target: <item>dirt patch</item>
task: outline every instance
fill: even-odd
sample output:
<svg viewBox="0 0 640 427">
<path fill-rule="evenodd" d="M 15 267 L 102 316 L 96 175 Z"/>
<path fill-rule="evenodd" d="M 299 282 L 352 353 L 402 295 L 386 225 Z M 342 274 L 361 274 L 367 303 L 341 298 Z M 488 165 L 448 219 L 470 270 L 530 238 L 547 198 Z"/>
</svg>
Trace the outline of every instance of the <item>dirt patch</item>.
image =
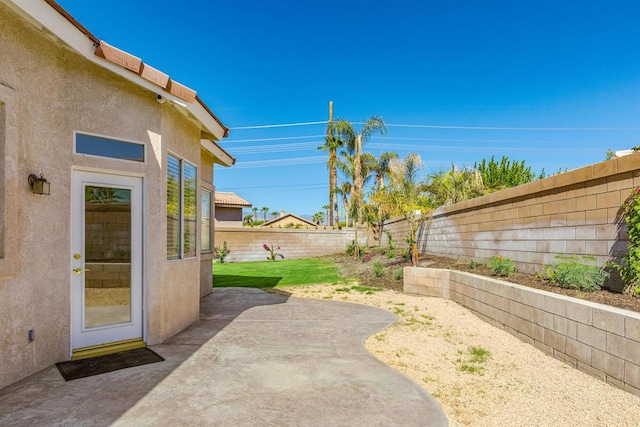
<svg viewBox="0 0 640 427">
<path fill-rule="evenodd" d="M 397 272 L 406 266 L 411 266 L 411 262 L 401 257 L 388 255 L 384 250 L 376 248 L 372 250 L 360 260 L 344 255 L 336 255 L 331 258 L 338 267 L 343 277 L 350 278 L 364 285 L 399 291 L 403 291 L 403 284 L 402 279 L 398 279 Z M 559 288 L 543 278 L 521 273 L 516 273 L 508 277 L 502 277 L 498 279 L 517 284 L 560 294 L 580 299 L 608 305 L 619 308 L 640 312 L 640 298 L 635 298 L 629 295 L 604 290 L 592 292 L 584 292 Z M 490 270 L 485 265 L 479 265 L 472 269 L 469 261 L 464 262 L 444 257 L 440 257 L 423 255 L 420 259 L 420 264 L 428 267 L 464 271 L 484 276 L 493 277 Z M 377 262 L 382 264 L 383 275 L 376 276 L 374 266 Z"/>
</svg>

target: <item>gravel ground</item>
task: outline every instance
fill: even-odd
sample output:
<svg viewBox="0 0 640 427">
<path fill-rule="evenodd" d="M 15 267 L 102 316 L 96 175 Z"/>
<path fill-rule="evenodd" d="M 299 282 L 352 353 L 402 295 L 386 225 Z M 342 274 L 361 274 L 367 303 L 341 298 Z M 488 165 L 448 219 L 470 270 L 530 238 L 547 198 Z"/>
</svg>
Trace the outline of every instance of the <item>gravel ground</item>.
<svg viewBox="0 0 640 427">
<path fill-rule="evenodd" d="M 392 311 L 399 316 L 399 322 L 365 341 L 367 349 L 378 358 L 411 378 L 439 401 L 449 420 L 450 426 L 640 426 L 640 398 L 609 385 L 548 356 L 504 331 L 485 323 L 463 307 L 449 300 L 409 295 L 390 290 L 371 290 L 351 286 L 314 285 L 301 287 L 287 287 L 281 289 L 295 297 L 346 301 L 374 306 Z"/>
</svg>

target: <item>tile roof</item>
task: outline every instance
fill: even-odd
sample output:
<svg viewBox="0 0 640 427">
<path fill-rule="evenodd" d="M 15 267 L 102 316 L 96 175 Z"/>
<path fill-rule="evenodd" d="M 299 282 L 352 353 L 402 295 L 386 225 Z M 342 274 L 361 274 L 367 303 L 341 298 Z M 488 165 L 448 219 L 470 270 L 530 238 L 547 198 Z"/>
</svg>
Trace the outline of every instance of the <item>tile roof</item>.
<svg viewBox="0 0 640 427">
<path fill-rule="evenodd" d="M 215 191 L 215 205 L 221 207 L 251 207 L 252 204 L 232 192 L 221 192 Z"/>
<path fill-rule="evenodd" d="M 189 103 L 196 102 L 201 105 L 208 114 L 219 124 L 223 131 L 223 138 L 228 136 L 229 130 L 202 100 L 197 96 L 196 91 L 171 79 L 170 76 L 146 64 L 139 58 L 124 51 L 114 47 L 99 39 L 94 35 L 74 18 L 54 0 L 43 0 L 93 42 L 96 47 L 94 54 L 99 57 L 124 68 L 159 87 L 172 95 Z"/>
</svg>

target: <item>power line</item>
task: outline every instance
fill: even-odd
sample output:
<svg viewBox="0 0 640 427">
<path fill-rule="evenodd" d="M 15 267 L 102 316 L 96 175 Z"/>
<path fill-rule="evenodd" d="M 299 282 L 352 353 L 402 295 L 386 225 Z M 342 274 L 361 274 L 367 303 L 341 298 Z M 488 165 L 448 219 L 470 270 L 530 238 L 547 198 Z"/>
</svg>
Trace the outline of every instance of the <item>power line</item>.
<svg viewBox="0 0 640 427">
<path fill-rule="evenodd" d="M 534 147 L 521 147 L 513 146 L 509 147 L 489 146 L 465 146 L 443 145 L 424 145 L 392 143 L 390 140 L 386 142 L 373 142 L 367 145 L 368 148 L 375 149 L 410 150 L 424 151 L 455 152 L 463 151 L 470 152 L 502 151 L 535 153 L 537 152 L 560 153 L 571 153 L 575 152 L 575 147 L 556 148 Z M 230 150 L 233 155 L 248 154 L 262 154 L 284 152 L 307 151 L 317 151 L 318 144 L 322 142 L 306 142 L 308 143 L 279 144 L 234 148 Z M 598 153 L 603 150 L 597 149 L 589 149 L 581 148 L 581 153 Z"/>
<path fill-rule="evenodd" d="M 256 186 L 238 187 L 218 189 L 220 191 L 231 191 L 248 189 L 252 189 L 275 188 L 293 187 L 310 186 L 323 186 L 328 187 L 328 184 L 324 183 L 303 183 L 305 184 L 300 184 L 278 185 Z"/>
<path fill-rule="evenodd" d="M 227 140 L 223 141 L 224 143 L 229 142 L 229 143 L 250 142 L 258 142 L 267 141 L 286 140 L 301 139 L 318 138 L 324 138 L 326 135 L 311 135 L 309 136 L 298 136 L 290 137 L 268 138 L 253 139 L 235 140 Z"/>
<path fill-rule="evenodd" d="M 326 163 L 327 159 L 323 156 L 311 156 L 307 157 L 303 157 L 283 159 L 262 160 L 254 161 L 240 162 L 242 161 L 237 162 L 233 169 L 238 169 L 258 167 L 283 166 L 288 166 L 306 164 L 322 163 Z"/>
<path fill-rule="evenodd" d="M 439 125 L 426 125 L 404 124 L 386 124 L 387 127 L 423 128 L 434 129 L 445 129 L 468 130 L 489 130 L 512 131 L 619 131 L 640 130 L 640 127 L 595 127 L 591 128 L 585 127 L 516 127 L 503 127 L 481 126 L 461 126 Z M 363 123 L 354 123 L 357 124 L 365 124 Z"/>
<path fill-rule="evenodd" d="M 255 129 L 276 128 L 287 127 L 304 126 L 311 125 L 326 124 L 328 121 L 318 121 L 316 122 L 306 122 L 294 123 L 280 124 L 258 125 L 253 126 L 235 127 L 231 127 L 230 130 L 240 130 Z"/>
<path fill-rule="evenodd" d="M 386 124 L 387 127 L 421 128 L 432 129 L 472 130 L 489 130 L 512 131 L 619 131 L 640 130 L 640 127 L 512 127 L 490 126 L 474 126 L 452 125 L 434 125 L 412 124 Z M 328 121 L 323 121 L 291 123 L 247 126 L 239 127 L 231 127 L 230 130 L 237 130 L 260 129 L 288 127 L 328 124 Z M 365 122 L 352 122 L 352 124 L 362 125 Z"/>
<path fill-rule="evenodd" d="M 280 152 L 295 151 L 308 150 L 312 150 L 316 151 L 320 142 L 305 142 L 307 143 L 284 144 L 277 144 L 261 146 L 250 146 L 237 148 L 233 148 L 230 150 L 234 155 L 239 154 L 250 154 L 259 153 Z"/>
</svg>

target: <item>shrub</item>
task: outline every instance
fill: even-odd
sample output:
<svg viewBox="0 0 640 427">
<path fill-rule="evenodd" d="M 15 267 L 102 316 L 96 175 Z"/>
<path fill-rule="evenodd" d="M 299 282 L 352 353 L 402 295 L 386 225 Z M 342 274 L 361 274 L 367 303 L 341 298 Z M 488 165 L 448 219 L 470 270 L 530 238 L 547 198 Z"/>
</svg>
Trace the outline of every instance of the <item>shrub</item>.
<svg viewBox="0 0 640 427">
<path fill-rule="evenodd" d="M 355 247 L 356 249 L 355 241 L 352 241 L 352 242 L 348 244 L 345 250 L 345 254 L 348 256 L 353 256 L 355 253 Z"/>
<path fill-rule="evenodd" d="M 362 255 L 362 260 L 363 264 L 365 262 L 369 262 L 371 259 L 371 255 L 367 254 L 366 253 L 363 257 Z"/>
<path fill-rule="evenodd" d="M 384 276 L 385 272 L 384 270 L 384 266 L 381 262 L 377 261 L 373 263 L 373 268 L 374 274 L 376 277 L 380 277 Z"/>
<path fill-rule="evenodd" d="M 470 270 L 474 270 L 483 265 L 483 264 L 474 260 L 471 260 L 469 263 L 469 268 Z"/>
<path fill-rule="evenodd" d="M 488 267 L 495 276 L 507 277 L 514 273 L 516 270 L 515 266 L 513 262 L 510 258 L 505 258 L 499 255 L 498 255 L 491 258 Z"/>
<path fill-rule="evenodd" d="M 386 255 L 388 259 L 392 259 L 395 258 L 396 255 L 392 252 L 388 252 Z"/>
<path fill-rule="evenodd" d="M 396 281 L 404 280 L 403 279 L 403 268 L 399 268 L 395 270 L 394 269 L 393 276 Z"/>
<path fill-rule="evenodd" d="M 225 259 L 231 251 L 227 248 L 227 243 L 225 240 L 221 249 L 219 246 L 215 246 L 214 251 L 215 258 L 221 263 L 224 263 Z"/>
<path fill-rule="evenodd" d="M 393 242 L 393 237 L 392 233 L 388 231 L 384 231 L 388 239 L 387 246 L 387 248 L 391 251 L 395 249 L 395 246 Z"/>
<path fill-rule="evenodd" d="M 263 245 L 263 249 L 268 252 L 270 253 L 267 257 L 268 260 L 275 261 L 279 257 L 283 259 L 285 259 L 283 255 L 277 252 L 277 251 L 281 249 L 280 246 L 276 246 L 275 249 L 273 244 L 270 246 L 265 243 Z"/>
<path fill-rule="evenodd" d="M 549 281 L 561 288 L 574 289 L 585 291 L 593 291 L 600 290 L 609 276 L 609 273 L 599 268 L 595 264 L 595 257 L 591 256 L 583 256 L 582 258 L 573 256 L 555 256 L 559 262 L 551 266 L 545 268 Z"/>
<path fill-rule="evenodd" d="M 633 296 L 640 296 L 640 188 L 631 191 L 631 194 L 622 205 L 623 216 L 627 227 L 628 243 L 628 250 L 624 258 L 623 265 L 616 266 L 620 271 L 621 278 L 625 284 L 624 292 Z"/>
</svg>

